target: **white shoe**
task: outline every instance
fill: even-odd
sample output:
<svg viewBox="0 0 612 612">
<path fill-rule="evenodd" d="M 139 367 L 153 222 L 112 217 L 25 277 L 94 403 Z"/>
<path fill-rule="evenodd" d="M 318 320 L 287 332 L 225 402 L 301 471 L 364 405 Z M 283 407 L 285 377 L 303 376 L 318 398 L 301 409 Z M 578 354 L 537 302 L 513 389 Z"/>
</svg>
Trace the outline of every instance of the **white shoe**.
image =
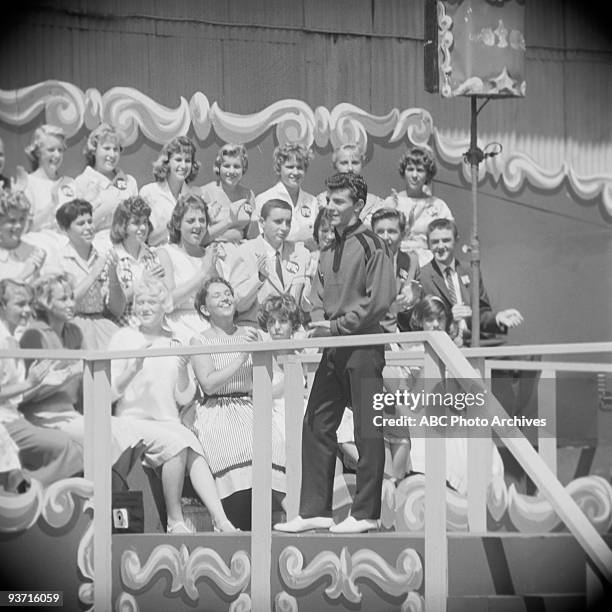
<svg viewBox="0 0 612 612">
<path fill-rule="evenodd" d="M 312 530 L 321 529 L 328 529 L 334 525 L 333 519 L 330 517 L 317 517 L 303 518 L 299 515 L 289 521 L 284 523 L 278 523 L 273 526 L 273 530 L 289 533 L 299 533 Z"/>
<path fill-rule="evenodd" d="M 344 534 L 359 533 L 363 533 L 371 530 L 375 530 L 379 529 L 379 521 L 374 519 L 356 519 L 349 515 L 346 519 L 341 522 L 330 527 L 330 532 Z"/>
<path fill-rule="evenodd" d="M 167 534 L 188 534 L 195 533 L 194 529 L 190 527 L 183 521 L 179 521 L 167 527 Z"/>
</svg>

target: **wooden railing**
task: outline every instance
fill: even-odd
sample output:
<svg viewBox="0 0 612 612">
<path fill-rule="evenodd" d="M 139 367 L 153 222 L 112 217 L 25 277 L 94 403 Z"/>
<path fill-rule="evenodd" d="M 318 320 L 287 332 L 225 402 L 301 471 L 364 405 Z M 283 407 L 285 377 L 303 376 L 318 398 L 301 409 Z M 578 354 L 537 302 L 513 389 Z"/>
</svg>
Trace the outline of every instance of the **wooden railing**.
<svg viewBox="0 0 612 612">
<path fill-rule="evenodd" d="M 448 375 L 460 380 L 468 380 L 473 387 L 484 391 L 492 369 L 542 369 L 548 373 L 568 369 L 576 371 L 612 371 L 610 365 L 598 364 L 485 360 L 486 357 L 612 353 L 612 343 L 569 344 L 467 349 L 460 351 L 443 332 L 415 332 L 392 335 L 386 334 L 352 337 L 321 338 L 306 340 L 122 351 L 13 350 L 0 352 L 0 357 L 80 359 L 84 362 L 85 476 L 94 481 L 94 542 L 95 610 L 112 610 L 111 521 L 110 416 L 111 412 L 110 359 L 248 351 L 253 353 L 254 379 L 253 400 L 257 417 L 254 421 L 253 491 L 252 516 L 259 527 L 251 532 L 251 557 L 257 561 L 252 564 L 251 589 L 252 609 L 257 612 L 270 611 L 271 523 L 261 517 L 271 517 L 271 497 L 272 356 L 276 351 L 411 342 L 424 343 L 423 353 L 389 353 L 389 362 L 423 365 L 424 380 L 438 380 Z M 590 578 L 612 583 L 612 552 L 556 477 L 550 445 L 542 445 L 539 455 L 518 428 L 509 436 L 498 430 L 501 439 L 552 506 L 585 551 L 593 567 Z M 448 561 L 446 527 L 445 438 L 430 435 L 425 442 L 427 473 L 425 493 L 425 602 L 427 611 L 445 611 L 448 593 Z M 304 407 L 302 361 L 317 361 L 315 356 L 293 355 L 286 357 L 285 374 L 286 437 L 292 442 L 287 456 L 288 516 L 297 513 L 300 476 L 301 423 Z M 468 524 L 471 532 L 486 533 L 486 486 L 491 440 L 473 436 L 468 442 Z M 489 416 L 508 416 L 499 402 L 490 394 L 486 409 Z"/>
</svg>

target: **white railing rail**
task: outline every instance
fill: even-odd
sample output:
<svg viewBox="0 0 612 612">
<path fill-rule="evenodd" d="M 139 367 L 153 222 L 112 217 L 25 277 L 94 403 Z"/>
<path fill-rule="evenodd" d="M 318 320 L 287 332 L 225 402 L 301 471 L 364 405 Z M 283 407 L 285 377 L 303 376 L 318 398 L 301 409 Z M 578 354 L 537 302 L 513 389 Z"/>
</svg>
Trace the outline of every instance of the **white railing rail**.
<svg viewBox="0 0 612 612">
<path fill-rule="evenodd" d="M 426 347 L 422 353 L 402 352 L 389 354 L 389 361 L 405 364 L 423 364 L 425 381 L 432 381 L 450 375 L 460 380 L 470 380 L 474 388 L 487 389 L 479 371 L 490 374 L 491 369 L 521 369 L 516 362 L 502 360 L 484 361 L 486 357 L 612 353 L 612 343 L 600 343 L 493 347 L 459 350 L 444 332 L 414 332 L 410 333 L 251 343 L 121 351 L 15 350 L 0 351 L 0 357 L 67 359 L 84 360 L 85 477 L 94 481 L 94 550 L 95 610 L 112 610 L 111 521 L 110 416 L 111 412 L 110 359 L 248 351 L 253 353 L 254 375 L 253 400 L 257 417 L 254 421 L 253 494 L 252 516 L 259 527 L 251 532 L 251 556 L 256 562 L 252 565 L 251 588 L 252 609 L 257 612 L 270 610 L 271 533 L 270 518 L 272 391 L 272 357 L 277 351 L 411 342 L 421 342 Z M 581 545 L 602 579 L 612 584 L 612 552 L 550 469 L 550 463 L 541 457 L 517 428 L 509 437 L 498 431 L 501 439 L 549 502 Z M 427 610 L 445 610 L 448 591 L 448 564 L 446 530 L 445 439 L 429 436 L 425 442 L 427 469 L 425 500 L 425 600 Z M 287 459 L 287 478 L 289 485 L 289 516 L 297 511 L 297 486 L 300 477 L 299 454 L 301 435 L 301 417 L 304 407 L 302 361 L 316 361 L 317 356 L 292 355 L 285 358 L 287 434 L 292 450 Z M 468 516 L 471 531 L 486 531 L 486 513 L 482 488 L 485 476 L 481 473 L 471 481 L 479 484 L 468 496 L 468 506 L 476 506 Z M 468 465 L 470 470 L 486 465 L 490 440 L 471 439 L 468 449 Z M 549 372 L 565 367 L 554 362 L 522 362 L 526 369 L 542 369 Z M 486 409 L 489 416 L 507 417 L 507 413 L 491 394 Z M 609 366 L 602 364 L 580 364 L 595 367 L 597 372 L 609 371 Z M 465 358 L 470 358 L 478 369 Z"/>
</svg>

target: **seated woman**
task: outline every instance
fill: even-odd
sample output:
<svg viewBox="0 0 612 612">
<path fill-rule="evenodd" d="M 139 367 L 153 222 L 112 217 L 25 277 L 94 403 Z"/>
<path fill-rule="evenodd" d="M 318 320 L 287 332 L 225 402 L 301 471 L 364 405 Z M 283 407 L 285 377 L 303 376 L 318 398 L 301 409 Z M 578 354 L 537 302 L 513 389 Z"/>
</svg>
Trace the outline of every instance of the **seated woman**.
<svg viewBox="0 0 612 612">
<path fill-rule="evenodd" d="M 147 201 L 152 211 L 151 219 L 153 227 L 149 240 L 150 246 L 157 246 L 168 242 L 168 226 L 175 206 L 180 196 L 192 193 L 199 193 L 199 188 L 192 189 L 189 184 L 196 178 L 200 165 L 195 159 L 195 146 L 191 140 L 183 135 L 174 138 L 164 145 L 158 158 L 153 164 L 153 173 L 155 182 L 144 185 L 140 190 L 139 195 Z"/>
<path fill-rule="evenodd" d="M 262 207 L 268 201 L 274 199 L 280 199 L 290 204 L 293 210 L 291 226 L 287 241 L 292 242 L 302 242 L 310 251 L 315 247 L 312 237 L 313 227 L 318 208 L 315 196 L 303 190 L 301 185 L 313 155 L 312 151 L 301 144 L 293 143 L 278 146 L 274 151 L 274 170 L 280 180 L 272 187 L 257 196 L 255 202 L 255 220 L 259 218 Z"/>
<path fill-rule="evenodd" d="M 214 163 L 214 171 L 218 179 L 203 186 L 201 190 L 201 195 L 208 207 L 211 223 L 209 230 L 209 239 L 231 245 L 239 244 L 243 240 L 252 236 L 247 235 L 255 205 L 255 196 L 252 190 L 242 185 L 241 181 L 248 169 L 248 154 L 243 144 L 225 144 L 220 148 Z"/>
<path fill-rule="evenodd" d="M 202 444 L 207 461 L 216 480 L 219 493 L 225 510 L 233 524 L 244 530 L 251 530 L 251 505 L 254 409 L 252 399 L 253 377 L 251 354 L 247 352 L 237 353 L 198 354 L 191 359 L 195 374 L 205 398 L 190 409 L 182 420 L 195 433 Z M 234 325 L 236 307 L 232 287 L 224 279 L 216 277 L 208 280 L 196 296 L 195 305 L 197 312 L 208 320 L 210 328 L 191 339 L 191 345 L 198 346 L 213 344 L 238 344 L 260 340 L 256 329 Z M 272 490 L 286 493 L 284 444 L 277 424 L 273 419 L 271 436 L 272 448 Z"/>
<path fill-rule="evenodd" d="M 110 239 L 116 260 L 116 273 L 127 303 L 119 322 L 122 326 L 128 324 L 132 312 L 133 294 L 133 287 L 145 276 L 153 278 L 163 279 L 165 274 L 158 257 L 157 252 L 148 246 L 147 240 L 152 228 L 150 219 L 151 209 L 144 199 L 138 196 L 132 196 L 118 204 L 114 213 L 110 233 Z"/>
<path fill-rule="evenodd" d="M 111 318 L 119 319 L 124 312 L 126 301 L 117 277 L 115 252 L 110 251 L 104 256 L 100 255 L 93 246 L 93 221 L 91 204 L 84 200 L 76 199 L 61 205 L 56 214 L 57 223 L 67 236 L 69 241 L 63 251 L 60 261 L 61 270 L 71 275 L 74 281 L 75 321 L 83 333 L 83 347 L 90 349 L 105 349 L 110 338 L 118 328 Z"/>
<path fill-rule="evenodd" d="M 295 333 L 302 328 L 302 317 L 300 309 L 294 297 L 288 294 L 271 295 L 264 299 L 261 305 L 258 320 L 260 326 L 264 333 L 263 338 L 274 340 L 285 340 L 293 338 Z M 274 399 L 273 412 L 273 417 L 276 421 L 279 430 L 285 439 L 284 373 L 283 366 L 278 360 L 278 356 L 296 353 L 294 350 L 275 351 L 273 362 L 272 394 Z"/>
<path fill-rule="evenodd" d="M 353 172 L 357 174 L 361 174 L 365 161 L 365 153 L 361 147 L 354 143 L 346 143 L 334 149 L 332 156 L 332 164 L 333 172 Z M 359 214 L 360 220 L 370 226 L 371 217 L 374 212 L 383 206 L 383 199 L 369 192 L 369 189 L 365 204 Z M 317 201 L 319 209 L 324 208 L 327 204 L 327 191 L 324 191 L 317 195 Z"/>
<path fill-rule="evenodd" d="M 204 330 L 208 325 L 193 308 L 194 297 L 209 278 L 218 275 L 216 245 L 202 246 L 206 240 L 209 224 L 208 210 L 204 201 L 197 195 L 188 194 L 180 196 L 168 224 L 170 244 L 159 248 L 157 253 L 164 272 L 164 282 L 171 294 L 173 307 L 167 318 L 168 324 L 180 341 L 187 344 L 192 336 Z"/>
<path fill-rule="evenodd" d="M 228 519 L 220 502 L 211 472 L 205 460 L 201 445 L 193 434 L 181 424 L 177 407 L 187 404 L 193 399 L 196 389 L 188 370 L 188 359 L 171 356 L 145 359 L 113 360 L 111 368 L 113 394 L 117 400 L 116 413 L 120 422 L 126 424 L 141 437 L 145 445 L 144 462 L 153 469 L 161 466 L 161 478 L 168 518 L 167 531 L 171 533 L 187 533 L 191 531 L 184 521 L 181 504 L 181 494 L 186 469 L 195 490 L 209 510 L 216 531 L 236 531 Z M 156 279 L 145 279 L 134 286 L 134 314 L 138 327 L 127 327 L 119 330 L 111 340 L 109 349 L 165 348 L 181 346 L 164 323 L 164 317 L 170 303 L 170 296 L 162 282 Z"/>
<path fill-rule="evenodd" d="M 124 173 L 118 166 L 122 149 L 122 136 L 114 127 L 107 123 L 102 123 L 93 130 L 88 137 L 84 148 L 84 154 L 87 165 L 81 174 L 75 178 L 76 189 L 79 197 L 88 201 L 92 204 L 94 229 L 96 233 L 94 244 L 98 250 L 104 252 L 110 248 L 109 233 L 114 212 L 118 204 L 126 198 L 138 195 L 137 181 L 130 175 Z"/>
<path fill-rule="evenodd" d="M 445 330 L 460 347 L 462 343 L 462 337 L 452 318 L 451 314 L 442 300 L 436 296 L 428 295 L 418 302 L 413 309 L 410 323 L 411 331 L 432 331 Z M 467 439 L 450 436 L 446 437 L 446 470 L 447 484 L 461 494 L 466 496 L 468 479 L 467 468 Z M 412 447 L 410 452 L 411 471 L 418 473 L 425 473 L 425 438 L 415 436 L 412 440 Z M 492 473 L 503 477 L 503 463 L 497 447 L 493 444 L 492 451 Z M 410 472 L 410 466 L 406 467 Z M 422 379 L 420 383 L 422 389 Z"/>
<path fill-rule="evenodd" d="M 24 235 L 24 241 L 45 250 L 47 261 L 55 261 L 66 242 L 65 237 L 58 232 L 55 220 L 55 211 L 62 204 L 76 198 L 76 186 L 72 178 L 63 176 L 59 173 L 66 147 L 66 139 L 64 131 L 56 126 L 45 124 L 35 130 L 31 144 L 26 147 L 25 152 L 31 163 L 32 172 L 27 175 L 21 166 L 17 170 L 15 191 L 23 190 L 31 206 L 29 222 Z"/>
<path fill-rule="evenodd" d="M 62 430 L 81 445 L 84 441 L 84 420 L 82 414 L 75 409 L 81 402 L 82 364 L 77 360 L 58 360 L 53 361 L 39 387 L 32 391 L 24 401 L 20 408 L 30 422 L 37 426 Z M 20 344 L 21 348 L 44 349 L 81 349 L 83 338 L 80 328 L 73 322 L 75 305 L 73 286 L 70 277 L 64 274 L 50 274 L 42 277 L 34 284 L 34 299 L 33 303 L 36 319 L 30 322 L 21 337 Z M 111 421 L 112 440 L 111 445 L 111 458 L 113 462 L 118 458 L 122 451 L 138 442 L 138 438 L 118 425 L 114 417 Z M 26 360 L 28 371 L 32 365 L 32 361 Z"/>
<path fill-rule="evenodd" d="M 30 205 L 23 192 L 14 192 L 2 189 L 0 193 L 0 279 L 9 278 L 30 283 L 37 276 L 45 260 L 45 252 L 41 249 L 22 241 L 22 235 L 27 223 Z"/>
<path fill-rule="evenodd" d="M 402 155 L 399 165 L 399 172 L 405 182 L 406 189 L 398 193 L 392 189 L 392 194 L 384 202 L 384 207 L 392 207 L 402 212 L 407 220 L 405 233 L 400 247 L 403 252 L 415 251 L 418 255 L 419 265 L 422 267 L 431 260 L 433 256 L 427 245 L 427 229 L 431 221 L 440 218 L 453 219 L 453 215 L 445 202 L 431 194 L 431 183 L 437 171 L 436 163 L 433 154 L 429 149 L 414 147 Z"/>
<path fill-rule="evenodd" d="M 83 469 L 83 458 L 82 445 L 70 438 L 68 434 L 58 430 L 51 430 L 31 424 L 18 409 L 21 402 L 26 400 L 39 390 L 52 364 L 47 360 L 31 363 L 26 374 L 23 360 L 5 358 L 0 361 L 0 421 L 19 450 L 19 458 L 23 468 L 29 476 L 38 480 L 45 487 L 58 480 L 72 476 Z M 2 279 L 0 283 L 0 349 L 13 349 L 17 347 L 16 331 L 29 323 L 31 313 L 32 291 L 30 287 L 10 279 Z"/>
</svg>

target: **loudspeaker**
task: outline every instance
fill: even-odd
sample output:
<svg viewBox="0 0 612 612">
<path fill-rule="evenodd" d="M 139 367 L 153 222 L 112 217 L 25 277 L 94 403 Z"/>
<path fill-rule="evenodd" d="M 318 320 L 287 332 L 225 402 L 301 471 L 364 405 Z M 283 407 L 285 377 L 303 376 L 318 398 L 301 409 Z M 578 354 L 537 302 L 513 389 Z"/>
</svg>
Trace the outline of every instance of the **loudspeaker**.
<svg viewBox="0 0 612 612">
<path fill-rule="evenodd" d="M 524 77 L 525 51 L 524 24 L 525 0 L 425 0 L 424 78 L 426 92 L 439 93 L 444 97 L 469 96 L 496 97 L 525 97 L 526 85 Z"/>
</svg>

